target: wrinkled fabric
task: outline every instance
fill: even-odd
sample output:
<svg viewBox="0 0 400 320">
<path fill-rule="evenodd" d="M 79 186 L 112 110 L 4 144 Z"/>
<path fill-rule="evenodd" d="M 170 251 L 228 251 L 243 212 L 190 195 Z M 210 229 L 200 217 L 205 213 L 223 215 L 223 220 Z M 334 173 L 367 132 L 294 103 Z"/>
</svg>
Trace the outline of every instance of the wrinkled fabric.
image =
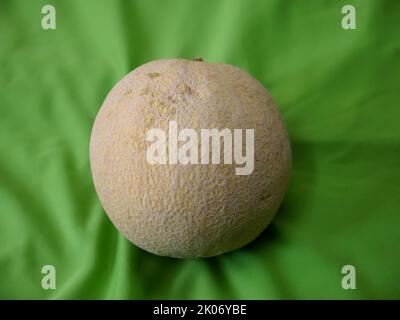
<svg viewBox="0 0 400 320">
<path fill-rule="evenodd" d="M 0 299 L 327 299 L 400 298 L 400 125 L 400 37 L 400 0 L 314 1 L 225 0 L 209 1 L 198 0 L 136 1 L 90 0 L 46 1 L 0 0 Z M 116 82 L 137 66 L 158 58 L 198 58 L 228 63 L 246 70 L 261 82 L 275 99 L 289 132 L 293 155 L 293 167 L 289 189 L 274 221 L 254 242 L 239 250 L 215 258 L 184 260 L 154 256 L 132 245 L 114 228 L 101 207 L 92 182 L 88 153 L 91 126 L 105 96 Z M 357 30 L 345 30 L 341 28 L 342 6 L 352 4 L 356 7 Z M 56 30 L 43 30 L 41 9 L 47 3 L 56 7 Z M 53 265 L 56 269 L 56 290 L 44 290 L 41 286 L 43 265 Z M 356 290 L 344 290 L 341 285 L 344 265 L 353 265 L 356 270 Z"/>
</svg>

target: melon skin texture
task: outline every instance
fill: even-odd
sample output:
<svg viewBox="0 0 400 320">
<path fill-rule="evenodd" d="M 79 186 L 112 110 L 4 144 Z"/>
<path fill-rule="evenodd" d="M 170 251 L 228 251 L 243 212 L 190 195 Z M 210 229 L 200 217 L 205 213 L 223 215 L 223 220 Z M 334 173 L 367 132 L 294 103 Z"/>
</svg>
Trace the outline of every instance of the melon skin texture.
<svg viewBox="0 0 400 320">
<path fill-rule="evenodd" d="M 138 247 L 157 255 L 184 258 L 214 256 L 240 248 L 255 239 L 272 220 L 283 198 L 289 179 L 291 163 L 291 152 L 286 130 L 270 95 L 257 80 L 244 71 L 230 65 L 182 59 L 166 59 L 149 62 L 135 69 L 118 82 L 109 93 L 96 117 L 92 130 L 90 142 L 90 160 L 93 179 L 101 204 L 114 225 L 128 239 Z M 146 133 L 153 128 L 161 128 L 167 133 L 170 119 L 178 123 L 178 131 L 184 128 L 200 129 L 215 128 L 243 129 L 243 142 L 245 129 L 254 129 L 254 171 L 249 175 L 235 175 L 236 164 L 151 165 L 146 161 L 146 151 L 151 142 L 146 141 Z"/>
</svg>

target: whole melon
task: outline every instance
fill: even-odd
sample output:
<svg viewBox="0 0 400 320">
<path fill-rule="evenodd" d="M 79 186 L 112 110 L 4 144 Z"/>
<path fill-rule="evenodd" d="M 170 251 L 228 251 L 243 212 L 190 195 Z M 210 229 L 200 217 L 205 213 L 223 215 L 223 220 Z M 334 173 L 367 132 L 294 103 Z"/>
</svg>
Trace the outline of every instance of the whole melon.
<svg viewBox="0 0 400 320">
<path fill-rule="evenodd" d="M 208 63 L 198 60 L 164 59 L 150 62 L 135 69 L 118 82 L 109 93 L 95 119 L 90 140 L 90 164 L 95 187 L 102 205 L 114 225 L 129 240 L 137 246 L 147 251 L 158 255 L 184 258 L 215 256 L 244 246 L 257 237 L 272 220 L 284 196 L 290 174 L 291 154 L 287 132 L 270 95 L 257 80 L 244 71 L 233 66 L 221 63 Z M 254 170 L 248 175 L 238 175 L 236 169 L 241 166 L 234 163 L 206 164 L 151 164 L 145 156 L 150 144 L 145 135 L 153 128 L 159 128 L 168 133 L 170 121 L 176 121 L 179 130 L 189 127 L 197 132 L 207 128 L 224 129 L 249 129 L 254 129 Z M 226 142 L 221 140 L 221 150 Z"/>
</svg>

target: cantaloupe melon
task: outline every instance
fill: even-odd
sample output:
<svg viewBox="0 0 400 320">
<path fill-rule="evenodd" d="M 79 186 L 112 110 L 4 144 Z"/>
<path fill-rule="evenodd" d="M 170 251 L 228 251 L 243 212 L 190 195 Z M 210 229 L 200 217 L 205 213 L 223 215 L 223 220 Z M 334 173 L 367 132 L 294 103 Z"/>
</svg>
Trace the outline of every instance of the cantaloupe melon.
<svg viewBox="0 0 400 320">
<path fill-rule="evenodd" d="M 90 142 L 90 162 L 95 187 L 102 205 L 112 222 L 123 235 L 138 247 L 158 255 L 176 257 L 205 257 L 218 255 L 242 247 L 257 237 L 272 220 L 284 196 L 290 174 L 291 156 L 288 136 L 280 116 L 270 95 L 257 80 L 241 69 L 226 64 L 180 59 L 164 59 L 150 62 L 139 67 L 131 72 L 115 85 L 106 98 L 94 122 Z M 254 129 L 254 169 L 246 174 L 236 174 L 240 164 L 224 162 L 224 145 L 229 143 L 221 138 L 221 163 L 164 163 L 149 163 L 146 155 L 152 143 L 147 139 L 149 131 L 155 128 L 165 130 L 168 144 L 168 131 L 172 120 L 180 130 L 188 128 L 200 133 L 202 129 L 228 129 L 233 133 L 235 129 L 243 129 L 242 152 L 246 152 L 246 129 Z M 178 147 L 183 145 L 185 141 L 179 141 Z"/>
</svg>

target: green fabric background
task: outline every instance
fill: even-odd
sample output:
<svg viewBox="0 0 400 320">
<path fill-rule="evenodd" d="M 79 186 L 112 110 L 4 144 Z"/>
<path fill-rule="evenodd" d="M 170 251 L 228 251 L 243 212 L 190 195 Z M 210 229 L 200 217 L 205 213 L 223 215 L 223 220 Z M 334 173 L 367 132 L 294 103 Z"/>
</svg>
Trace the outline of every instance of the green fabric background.
<svg viewBox="0 0 400 320">
<path fill-rule="evenodd" d="M 323 299 L 400 298 L 400 8 L 400 0 L 323 1 L 187 0 L 148 1 L 0 0 L 0 298 L 77 299 L 152 299 L 156 298 L 247 299 Z M 261 81 L 274 97 L 287 125 L 293 149 L 293 168 L 290 186 L 275 221 L 256 241 L 237 251 L 214 258 L 194 260 L 180 260 L 152 255 L 133 246 L 116 230 L 103 212 L 93 186 L 88 159 L 88 143 L 93 120 L 107 93 L 117 81 L 134 68 L 150 60 L 170 57 L 194 58 L 229 63 L 244 69 Z M 44 31 L 41 27 L 41 7 L 46 4 L 54 4 L 57 11 L 57 30 Z M 355 265 L 357 272 L 357 290 L 341 289 L 341 267 L 346 264 Z M 357 11 L 357 30 L 341 29 L 341 9 L 344 4 L 353 4 Z M 44 264 L 55 265 L 57 272 L 57 290 L 43 290 L 41 269 Z"/>
</svg>

